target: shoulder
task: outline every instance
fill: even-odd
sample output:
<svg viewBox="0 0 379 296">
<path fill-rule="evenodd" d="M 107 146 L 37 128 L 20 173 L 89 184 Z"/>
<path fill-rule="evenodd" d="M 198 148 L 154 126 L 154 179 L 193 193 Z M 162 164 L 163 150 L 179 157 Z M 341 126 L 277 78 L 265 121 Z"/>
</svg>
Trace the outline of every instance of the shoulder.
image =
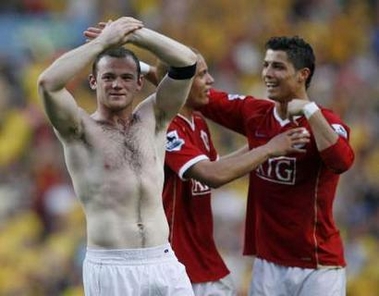
<svg viewBox="0 0 379 296">
<path fill-rule="evenodd" d="M 336 113 L 332 110 L 319 105 L 318 106 L 326 119 L 335 131 L 336 133 L 345 138 L 347 138 L 350 132 L 350 128 L 341 118 L 341 116 Z"/>
<path fill-rule="evenodd" d="M 236 93 L 230 93 L 216 89 L 211 89 L 209 95 L 210 100 L 213 101 L 218 100 L 222 100 L 235 103 L 241 103 L 245 105 L 254 105 L 254 107 L 261 106 L 265 107 L 273 106 L 275 105 L 274 101 L 267 99 L 251 95 L 244 95 Z"/>
<path fill-rule="evenodd" d="M 340 115 L 338 114 L 333 110 L 329 108 L 324 107 L 320 105 L 317 105 L 320 109 L 322 113 L 325 117 L 326 119 L 334 121 L 339 121 L 337 122 L 343 123 L 343 121 Z"/>
<path fill-rule="evenodd" d="M 197 111 L 194 111 L 193 113 L 193 117 L 195 122 L 200 122 L 206 124 L 206 120 L 204 116 L 203 116 L 201 112 Z"/>
<path fill-rule="evenodd" d="M 200 128 L 202 129 L 209 130 L 208 121 L 207 123 L 206 119 L 202 113 L 198 111 L 195 111 L 193 114 L 193 118 L 195 127 L 196 129 Z"/>
<path fill-rule="evenodd" d="M 245 95 L 237 93 L 232 93 L 224 91 L 214 88 L 213 87 L 210 91 L 210 95 L 208 95 L 212 98 L 224 98 L 230 100 L 228 101 L 239 100 L 248 100 L 246 101 L 253 100 L 261 100 L 261 98 L 251 95 Z M 271 102 L 273 101 L 268 100 L 264 99 L 267 101 Z"/>
<path fill-rule="evenodd" d="M 185 124 L 184 120 L 178 115 L 176 115 L 172 120 L 169 125 L 168 129 L 171 130 L 169 129 L 185 128 L 186 125 Z"/>
</svg>

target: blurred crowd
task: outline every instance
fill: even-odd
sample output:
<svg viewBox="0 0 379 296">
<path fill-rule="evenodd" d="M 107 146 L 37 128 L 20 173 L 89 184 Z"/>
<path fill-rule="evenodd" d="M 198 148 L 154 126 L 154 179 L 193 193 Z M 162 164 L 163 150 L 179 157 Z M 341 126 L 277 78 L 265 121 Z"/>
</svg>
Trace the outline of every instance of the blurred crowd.
<svg viewBox="0 0 379 296">
<path fill-rule="evenodd" d="M 343 235 L 348 266 L 348 296 L 379 296 L 379 82 L 379 5 L 376 0 L 234 0 L 185 0 L 129 0 L 79 0 L 9 0 L 0 2 L 0 295 L 8 296 L 21 295 L 83 295 L 81 284 L 81 266 L 85 244 L 85 224 L 80 203 L 76 200 L 63 158 L 62 149 L 44 115 L 37 95 L 36 82 L 39 73 L 59 54 L 85 42 L 82 33 L 88 26 L 124 15 L 130 15 L 142 20 L 145 24 L 200 50 L 206 58 L 217 87 L 232 92 L 264 97 L 264 87 L 260 78 L 264 41 L 272 35 L 300 35 L 313 44 L 317 59 L 316 72 L 310 89 L 311 99 L 336 111 L 352 129 L 351 141 L 357 155 L 353 168 L 342 176 L 335 207 L 337 222 Z M 242 257 L 242 244 L 247 184 L 247 180 L 243 178 L 215 191 L 213 202 L 216 240 L 240 289 L 240 295 L 245 295 L 251 267 L 251 258 Z M 215 143 L 221 155 L 239 147 L 245 143 L 243 138 L 211 123 Z M 87 83 L 87 71 L 71 83 L 70 88 L 80 100 L 79 104 L 89 111 L 94 111 L 94 96 Z M 141 51 L 136 52 L 146 62 L 155 63 L 154 58 Z M 154 90 L 147 83 L 140 97 Z"/>
</svg>

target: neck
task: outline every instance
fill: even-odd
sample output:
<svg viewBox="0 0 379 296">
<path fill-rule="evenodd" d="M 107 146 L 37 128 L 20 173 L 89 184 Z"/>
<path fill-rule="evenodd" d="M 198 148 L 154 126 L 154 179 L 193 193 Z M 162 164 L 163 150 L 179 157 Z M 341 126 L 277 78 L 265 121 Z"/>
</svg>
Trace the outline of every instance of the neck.
<svg viewBox="0 0 379 296">
<path fill-rule="evenodd" d="M 179 114 L 180 114 L 189 120 L 191 120 L 194 110 L 191 108 L 187 106 L 183 106 L 179 112 Z"/>
<path fill-rule="evenodd" d="M 285 100 L 287 99 L 283 99 L 281 100 L 275 100 L 276 110 L 279 117 L 284 120 L 285 119 L 289 119 L 288 112 L 288 104 L 291 100 L 292 99 Z M 303 91 L 297 92 L 293 94 L 292 94 L 291 98 L 303 100 L 308 100 L 308 96 L 306 91 L 304 89 Z"/>
<path fill-rule="evenodd" d="M 288 102 L 276 102 L 276 109 L 277 113 L 282 120 L 283 118 L 283 120 L 288 118 L 288 114 L 287 109 Z"/>
<path fill-rule="evenodd" d="M 93 113 L 91 117 L 95 120 L 97 121 L 108 122 L 108 123 L 117 125 L 121 122 L 125 123 L 125 124 L 129 123 L 129 122 L 131 118 L 131 113 L 125 112 L 125 109 L 121 112 L 105 112 L 105 113 L 98 110 Z"/>
</svg>

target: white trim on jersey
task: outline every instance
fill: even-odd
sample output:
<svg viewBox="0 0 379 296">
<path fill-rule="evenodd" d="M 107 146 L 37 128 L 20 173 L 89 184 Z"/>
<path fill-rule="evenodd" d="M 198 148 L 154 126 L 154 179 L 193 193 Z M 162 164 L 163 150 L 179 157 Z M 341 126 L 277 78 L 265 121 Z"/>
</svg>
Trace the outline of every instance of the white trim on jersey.
<svg viewBox="0 0 379 296">
<path fill-rule="evenodd" d="M 209 160 L 209 158 L 205 155 L 200 155 L 196 157 L 191 159 L 191 160 L 184 164 L 180 169 L 178 173 L 178 175 L 182 180 L 186 180 L 183 176 L 186 171 L 192 166 L 200 161 L 205 160 Z"/>
</svg>

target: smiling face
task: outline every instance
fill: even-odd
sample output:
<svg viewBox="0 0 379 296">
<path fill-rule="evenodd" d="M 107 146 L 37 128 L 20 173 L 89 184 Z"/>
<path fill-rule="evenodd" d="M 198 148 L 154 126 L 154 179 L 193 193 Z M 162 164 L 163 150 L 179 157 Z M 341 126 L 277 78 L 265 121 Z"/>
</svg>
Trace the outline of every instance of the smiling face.
<svg viewBox="0 0 379 296">
<path fill-rule="evenodd" d="M 98 61 L 96 69 L 97 69 L 96 74 L 91 74 L 89 78 L 91 88 L 96 90 L 98 105 L 115 112 L 121 111 L 131 106 L 136 93 L 140 91 L 142 87 L 142 79 L 138 74 L 136 62 L 129 56 L 120 58 L 108 56 L 104 56 Z"/>
<path fill-rule="evenodd" d="M 262 77 L 266 86 L 267 97 L 278 102 L 284 102 L 289 101 L 295 98 L 299 98 L 303 97 L 306 91 L 305 82 L 309 74 L 309 70 L 306 68 L 296 70 L 293 64 L 289 60 L 286 51 L 267 49 L 265 57 L 262 72 Z"/>
<path fill-rule="evenodd" d="M 214 82 L 213 78 L 208 71 L 208 67 L 203 57 L 198 53 L 197 67 L 196 72 L 189 95 L 186 101 L 185 106 L 194 109 L 207 104 L 209 100 L 208 95 L 209 91 L 211 88 Z"/>
</svg>

